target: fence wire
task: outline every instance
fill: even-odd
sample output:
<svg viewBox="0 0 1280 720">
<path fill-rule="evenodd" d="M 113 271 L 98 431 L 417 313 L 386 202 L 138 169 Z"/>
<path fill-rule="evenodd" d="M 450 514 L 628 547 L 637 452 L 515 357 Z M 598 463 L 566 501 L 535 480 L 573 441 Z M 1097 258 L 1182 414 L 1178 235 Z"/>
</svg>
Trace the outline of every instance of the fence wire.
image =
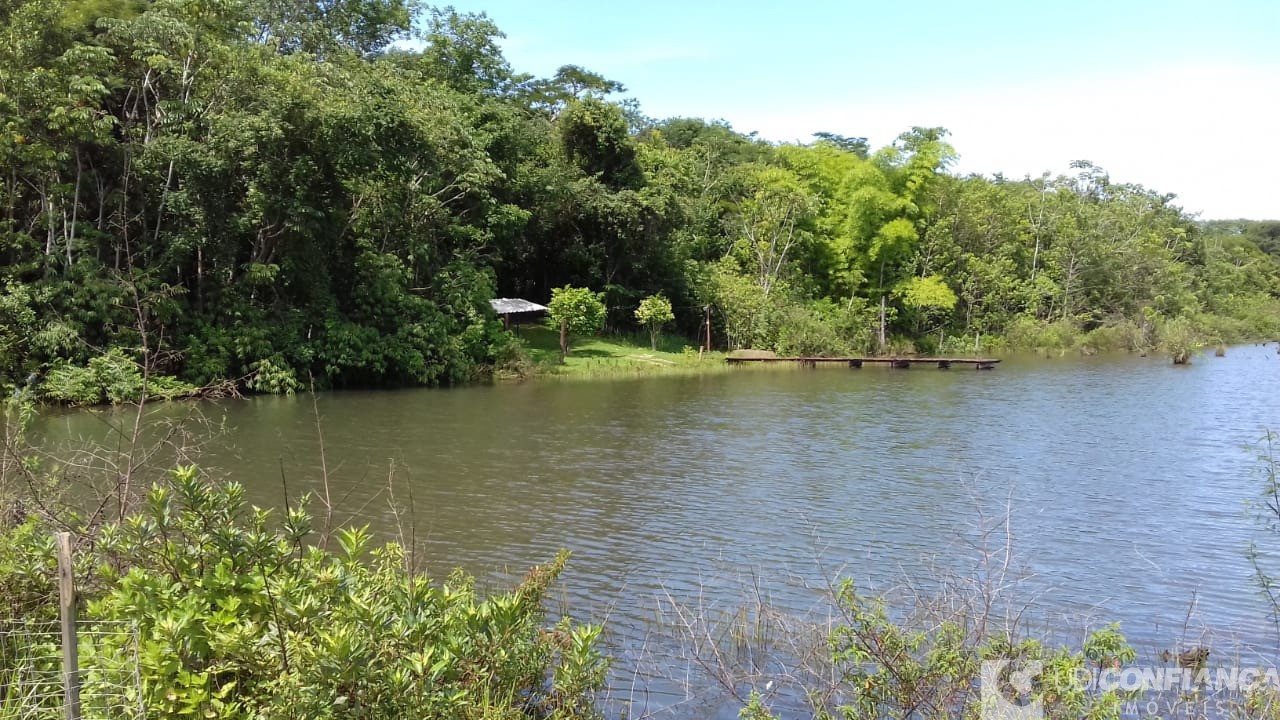
<svg viewBox="0 0 1280 720">
<path fill-rule="evenodd" d="M 19 619 L 0 619 L 0 718 L 7 720 L 62 720 L 67 718 L 61 628 L 58 621 Z M 109 720 L 142 719 L 144 710 L 139 667 L 139 638 L 137 624 L 125 621 L 81 621 L 77 622 L 77 634 L 81 717 L 85 720 Z"/>
</svg>

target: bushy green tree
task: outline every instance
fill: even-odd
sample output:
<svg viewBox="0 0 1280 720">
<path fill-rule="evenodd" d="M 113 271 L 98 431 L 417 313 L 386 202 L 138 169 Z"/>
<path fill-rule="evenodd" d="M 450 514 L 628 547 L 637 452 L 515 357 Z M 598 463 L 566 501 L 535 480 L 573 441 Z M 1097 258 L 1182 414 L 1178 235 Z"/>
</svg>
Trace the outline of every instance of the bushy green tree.
<svg viewBox="0 0 1280 720">
<path fill-rule="evenodd" d="M 731 257 L 727 257 L 719 262 L 706 266 L 701 291 L 705 301 L 714 306 L 722 320 L 728 349 L 732 350 L 745 348 L 768 349 L 775 345 L 780 313 L 781 303 L 772 303 L 756 281 L 742 273 L 736 261 Z"/>
<path fill-rule="evenodd" d="M 578 288 L 567 286 L 555 288 L 548 306 L 548 315 L 558 325 L 560 334 L 560 363 L 564 363 L 574 336 L 597 334 L 603 327 L 606 312 L 602 294 L 593 292 L 587 288 Z"/>
<path fill-rule="evenodd" d="M 635 312 L 635 319 L 649 331 L 651 342 L 651 349 L 656 350 L 658 336 L 663 326 L 675 319 L 670 301 L 662 295 L 653 295 L 642 300 Z"/>
</svg>

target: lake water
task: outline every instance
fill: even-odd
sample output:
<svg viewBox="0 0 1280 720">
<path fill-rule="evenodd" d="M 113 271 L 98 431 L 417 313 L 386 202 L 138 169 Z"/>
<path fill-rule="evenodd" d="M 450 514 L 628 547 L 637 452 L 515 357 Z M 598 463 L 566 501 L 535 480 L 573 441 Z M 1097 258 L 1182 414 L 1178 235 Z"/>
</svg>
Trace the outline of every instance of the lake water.
<svg viewBox="0 0 1280 720">
<path fill-rule="evenodd" d="M 1252 539 L 1280 554 L 1280 538 L 1264 534 L 1249 503 L 1259 500 L 1263 484 L 1258 443 L 1266 428 L 1280 430 L 1280 358 L 1273 347 L 1242 346 L 1179 368 L 1160 358 L 1012 358 L 990 372 L 932 369 L 738 370 L 701 376 L 528 383 L 443 390 L 327 393 L 317 397 L 267 398 L 202 405 L 204 415 L 227 430 L 208 441 L 204 463 L 243 481 L 257 504 L 280 506 L 286 484 L 291 494 L 320 489 L 318 409 L 337 522 L 369 524 L 386 535 L 412 531 L 425 564 L 438 575 L 460 565 L 489 583 L 512 577 L 566 547 L 574 553 L 557 602 L 578 618 L 607 621 L 609 648 L 621 657 L 611 679 L 611 702 L 688 717 L 737 716 L 687 655 L 670 602 L 714 620 L 763 598 L 784 614 L 822 614 L 822 589 L 836 574 L 884 591 L 905 581 L 928 586 L 945 572 L 971 570 L 979 529 L 1008 515 L 1016 563 L 1025 579 L 1007 591 L 1031 604 L 1027 619 L 1064 642 L 1078 642 L 1083 629 L 1116 620 L 1146 660 L 1177 644 L 1212 644 L 1217 657 L 1275 658 L 1276 634 L 1252 580 L 1246 552 Z M 84 412 L 45 418 L 44 431 L 58 435 L 93 435 L 100 424 Z"/>
</svg>

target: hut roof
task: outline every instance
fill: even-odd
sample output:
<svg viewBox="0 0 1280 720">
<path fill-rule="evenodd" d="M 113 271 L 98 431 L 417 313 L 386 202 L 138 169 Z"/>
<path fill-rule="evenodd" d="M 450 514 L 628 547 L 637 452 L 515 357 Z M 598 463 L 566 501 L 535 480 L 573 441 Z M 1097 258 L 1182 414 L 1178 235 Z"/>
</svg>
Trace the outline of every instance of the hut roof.
<svg viewBox="0 0 1280 720">
<path fill-rule="evenodd" d="M 490 302 L 496 313 L 502 315 L 508 314 L 547 311 L 548 307 L 522 299 L 499 298 L 490 300 Z"/>
</svg>

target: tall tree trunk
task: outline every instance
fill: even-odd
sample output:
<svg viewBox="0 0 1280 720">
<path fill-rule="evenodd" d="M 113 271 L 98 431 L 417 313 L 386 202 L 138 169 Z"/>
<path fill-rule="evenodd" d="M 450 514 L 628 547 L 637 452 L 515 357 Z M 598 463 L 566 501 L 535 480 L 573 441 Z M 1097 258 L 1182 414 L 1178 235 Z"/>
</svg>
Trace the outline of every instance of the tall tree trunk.
<svg viewBox="0 0 1280 720">
<path fill-rule="evenodd" d="M 880 301 L 879 347 L 879 352 L 882 356 L 885 352 L 886 342 L 886 296 L 882 294 Z"/>
<path fill-rule="evenodd" d="M 560 325 L 560 364 L 565 364 L 565 361 L 568 350 L 567 320 L 562 318 Z"/>
<path fill-rule="evenodd" d="M 1070 258 L 1064 279 L 1063 288 L 1063 297 L 1061 319 L 1066 320 L 1069 316 L 1073 307 L 1071 295 L 1074 283 L 1078 273 L 1076 256 L 1073 254 Z"/>
<path fill-rule="evenodd" d="M 157 205 L 156 220 L 152 242 L 158 245 L 162 228 L 166 202 L 171 190 L 175 166 L 175 162 L 171 160 L 168 165 L 165 182 Z"/>
<path fill-rule="evenodd" d="M 203 312 L 204 308 L 204 270 L 203 245 L 197 246 L 196 257 L 196 302 L 198 311 Z"/>
<path fill-rule="evenodd" d="M 52 257 L 54 253 L 56 233 L 56 217 L 52 197 L 46 181 L 39 190 L 42 205 L 41 212 L 45 215 L 46 233 L 46 239 L 44 255 L 44 277 L 49 278 L 52 274 Z"/>
<path fill-rule="evenodd" d="M 75 237 L 78 220 L 78 210 L 79 206 L 83 172 L 83 167 L 79 148 L 75 150 L 76 166 L 76 177 L 74 185 L 74 193 L 72 201 L 71 215 L 69 224 L 66 219 L 64 210 L 64 229 L 65 251 L 67 263 L 64 273 L 69 273 L 73 262 L 73 244 Z"/>
<path fill-rule="evenodd" d="M 1030 279 L 1034 284 L 1038 268 L 1038 259 L 1041 249 L 1044 217 L 1045 205 L 1045 195 L 1047 188 L 1042 177 L 1040 192 L 1040 201 L 1039 216 L 1036 222 L 1035 246 L 1033 256 L 1033 261 L 1030 274 Z"/>
</svg>

